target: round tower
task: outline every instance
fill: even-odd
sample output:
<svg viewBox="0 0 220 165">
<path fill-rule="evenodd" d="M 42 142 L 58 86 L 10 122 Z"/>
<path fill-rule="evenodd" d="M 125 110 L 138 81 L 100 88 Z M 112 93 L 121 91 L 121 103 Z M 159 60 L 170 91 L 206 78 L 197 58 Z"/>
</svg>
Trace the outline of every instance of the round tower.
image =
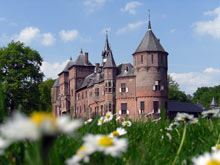
<svg viewBox="0 0 220 165">
<path fill-rule="evenodd" d="M 152 31 L 151 26 L 150 18 L 149 17 L 148 29 L 144 37 L 134 53 L 133 52 L 133 57 L 134 69 L 136 77 L 136 87 L 137 107 L 140 113 L 147 114 L 153 114 L 154 118 L 157 114 L 158 116 L 162 109 L 167 109 L 168 91 L 167 74 L 168 66 L 167 61 L 168 53 L 165 51 L 160 43 L 160 40 L 156 37 Z"/>
</svg>

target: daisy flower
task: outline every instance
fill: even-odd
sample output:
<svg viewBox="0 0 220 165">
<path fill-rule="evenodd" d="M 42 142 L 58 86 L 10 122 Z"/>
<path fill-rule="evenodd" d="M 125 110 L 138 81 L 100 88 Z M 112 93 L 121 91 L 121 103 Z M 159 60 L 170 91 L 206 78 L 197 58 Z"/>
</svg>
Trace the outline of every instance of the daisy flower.
<svg viewBox="0 0 220 165">
<path fill-rule="evenodd" d="M 122 124 L 124 126 L 130 127 L 132 125 L 131 121 L 123 121 Z"/>
<path fill-rule="evenodd" d="M 179 126 L 179 123 L 178 122 L 174 122 L 170 124 L 168 128 L 164 128 L 167 130 L 170 131 L 174 130 L 172 129 L 175 128 Z"/>
<path fill-rule="evenodd" d="M 217 117 L 219 113 L 219 110 L 218 110 L 211 109 L 207 111 L 203 111 L 202 114 L 202 118 L 209 117 Z"/>
<path fill-rule="evenodd" d="M 89 157 L 94 151 L 95 153 L 95 148 L 93 147 L 94 146 L 88 143 L 85 143 L 87 144 L 83 144 L 77 151 L 76 154 L 71 157 L 71 158 L 66 160 L 66 164 L 69 165 L 79 165 L 79 162 L 82 161 L 85 163 L 88 163 L 89 161 Z"/>
<path fill-rule="evenodd" d="M 108 122 L 112 120 L 113 118 L 113 114 L 111 112 L 107 112 L 104 119 L 104 122 Z"/>
<path fill-rule="evenodd" d="M 128 142 L 127 139 L 123 138 L 117 139 L 119 138 L 112 138 L 107 136 L 99 135 L 93 135 L 91 134 L 84 137 L 84 140 L 86 144 L 91 144 L 96 150 L 97 151 L 102 152 L 106 155 L 111 155 L 113 157 L 120 157 L 122 152 L 126 152 L 128 146 Z"/>
<path fill-rule="evenodd" d="M 197 119 L 193 117 L 195 116 L 185 113 L 177 113 L 177 114 L 174 120 L 177 122 L 187 122 L 197 120 Z"/>
<path fill-rule="evenodd" d="M 102 125 L 104 122 L 104 117 L 100 117 L 99 121 L 98 119 L 98 124 L 96 125 Z"/>
<path fill-rule="evenodd" d="M 88 120 L 83 123 L 86 124 L 87 124 L 92 122 L 92 119 L 91 118 L 89 119 Z"/>
<path fill-rule="evenodd" d="M 121 136 L 127 133 L 127 131 L 123 128 L 120 127 L 115 130 L 117 131 L 114 131 L 108 136 L 112 138 L 115 137 Z"/>
<path fill-rule="evenodd" d="M 220 144 L 217 144 L 211 148 L 213 152 L 214 151 L 215 152 L 220 150 Z"/>
<path fill-rule="evenodd" d="M 197 157 L 193 158 L 192 161 L 194 164 L 195 165 L 220 165 L 220 151 L 216 151 L 218 152 L 208 153 L 206 153 Z"/>
</svg>

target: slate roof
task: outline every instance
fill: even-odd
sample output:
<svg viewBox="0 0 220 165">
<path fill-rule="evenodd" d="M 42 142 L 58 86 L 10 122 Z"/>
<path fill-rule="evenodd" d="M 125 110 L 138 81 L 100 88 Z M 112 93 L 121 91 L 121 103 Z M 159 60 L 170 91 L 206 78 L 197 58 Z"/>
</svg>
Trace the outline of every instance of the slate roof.
<svg viewBox="0 0 220 165">
<path fill-rule="evenodd" d="M 74 66 L 93 66 L 91 62 L 89 61 L 88 60 L 88 65 L 87 65 L 83 62 L 85 62 L 85 56 L 82 51 L 82 48 L 81 50 L 75 61 L 71 60 L 73 59 L 71 57 L 70 59 L 61 73 L 58 74 L 60 74 L 64 72 L 68 72 L 71 67 Z"/>
<path fill-rule="evenodd" d="M 52 87 L 54 88 L 55 87 L 59 87 L 59 79 L 58 77 Z"/>
<path fill-rule="evenodd" d="M 155 51 L 164 52 L 168 54 L 164 49 L 160 43 L 160 42 L 156 37 L 152 31 L 151 28 L 150 20 L 149 22 L 148 26 L 148 30 L 141 42 L 137 48 L 135 52 L 135 53 L 147 51 Z"/>
<path fill-rule="evenodd" d="M 107 57 L 107 59 L 103 67 L 104 68 L 109 68 L 116 67 L 116 65 L 113 57 L 112 52 L 110 52 Z"/>
<path fill-rule="evenodd" d="M 120 64 L 117 68 L 118 73 L 117 77 L 124 77 L 135 76 L 134 71 L 134 69 L 131 63 L 122 63 L 124 64 Z"/>
<path fill-rule="evenodd" d="M 198 113 L 204 111 L 202 107 L 201 109 L 201 106 L 196 104 L 191 103 L 179 102 L 168 102 L 168 112 L 184 112 L 188 113 L 192 112 L 196 112 Z"/>
<path fill-rule="evenodd" d="M 210 105 L 211 106 L 218 106 L 216 100 L 215 102 L 214 96 Z"/>
</svg>

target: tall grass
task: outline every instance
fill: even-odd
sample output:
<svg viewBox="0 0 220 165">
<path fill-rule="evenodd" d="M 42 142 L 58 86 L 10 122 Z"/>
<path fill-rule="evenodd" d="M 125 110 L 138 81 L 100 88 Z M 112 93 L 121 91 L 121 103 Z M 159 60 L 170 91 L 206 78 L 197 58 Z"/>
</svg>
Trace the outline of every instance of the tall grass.
<svg viewBox="0 0 220 165">
<path fill-rule="evenodd" d="M 131 127 L 127 127 L 126 129 L 128 133 L 122 137 L 128 138 L 129 143 L 129 147 L 126 153 L 125 152 L 121 158 L 113 158 L 110 156 L 106 156 L 101 153 L 96 153 L 91 156 L 89 164 L 94 165 L 102 164 L 110 165 L 114 164 L 118 165 L 122 164 L 131 165 L 135 164 L 160 165 L 172 164 L 176 160 L 175 164 L 192 164 L 191 159 L 195 156 L 203 153 L 207 151 L 211 151 L 211 147 L 215 145 L 219 141 L 220 131 L 220 120 L 216 119 L 211 120 L 200 118 L 198 123 L 193 125 L 188 124 L 186 127 L 183 123 L 177 128 L 169 132 L 172 137 L 170 141 L 167 135 L 168 130 L 164 129 L 170 124 L 170 120 L 162 120 L 158 122 L 154 122 L 150 120 L 146 122 L 134 122 Z M 97 126 L 97 117 L 92 123 L 82 126 L 74 137 L 60 136 L 55 140 L 49 151 L 48 160 L 47 164 L 56 165 L 64 164 L 65 160 L 71 157 L 81 145 L 83 136 L 89 133 L 94 134 L 105 134 L 107 135 L 118 127 L 121 127 L 121 123 L 114 121 Z M 19 143 L 14 144 L 6 150 L 5 155 L 0 157 L 0 164 L 16 164 L 39 165 L 43 164 L 40 147 L 42 142 L 30 142 L 26 141 L 23 146 Z M 184 131 L 185 127 L 185 135 L 184 142 L 182 139 Z M 182 144 L 180 152 L 176 155 L 180 147 L 180 144 Z M 24 155 L 22 155 L 22 150 L 25 150 Z"/>
</svg>

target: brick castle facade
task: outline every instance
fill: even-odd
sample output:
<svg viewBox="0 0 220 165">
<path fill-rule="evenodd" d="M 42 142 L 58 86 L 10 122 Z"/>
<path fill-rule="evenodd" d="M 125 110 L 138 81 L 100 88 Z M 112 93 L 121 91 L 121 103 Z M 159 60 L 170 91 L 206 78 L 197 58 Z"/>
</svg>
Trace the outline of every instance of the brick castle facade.
<svg viewBox="0 0 220 165">
<path fill-rule="evenodd" d="M 95 66 L 89 61 L 88 53 L 85 53 L 81 50 L 76 60 L 74 62 L 71 57 L 63 71 L 59 73 L 58 77 L 52 88 L 51 95 L 52 93 L 52 105 L 54 114 L 57 116 L 67 113 L 71 113 L 74 117 L 91 118 L 99 114 L 103 115 L 108 111 L 121 116 L 127 116 L 134 120 L 138 119 L 143 115 L 150 115 L 154 117 L 158 116 L 162 110 L 167 109 L 168 93 L 167 73 L 168 67 L 168 53 L 163 48 L 160 43 L 160 41 L 152 32 L 150 19 L 148 25 L 148 29 L 141 42 L 133 54 L 133 65 L 129 63 L 123 63 L 119 65 L 116 65 L 111 48 L 110 48 L 107 33 L 104 49 L 101 54 L 102 58 L 102 64 L 96 63 Z"/>
</svg>

